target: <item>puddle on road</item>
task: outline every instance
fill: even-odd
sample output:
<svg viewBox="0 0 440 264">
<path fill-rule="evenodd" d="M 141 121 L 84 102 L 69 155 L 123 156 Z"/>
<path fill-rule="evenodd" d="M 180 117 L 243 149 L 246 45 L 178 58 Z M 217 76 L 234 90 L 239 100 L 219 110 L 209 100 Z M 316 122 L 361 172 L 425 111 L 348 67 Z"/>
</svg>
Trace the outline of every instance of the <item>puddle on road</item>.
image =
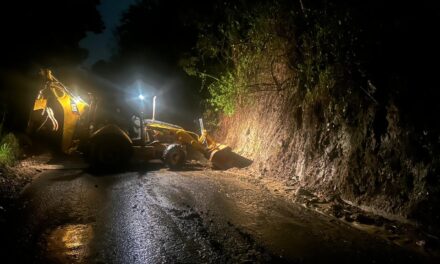
<svg viewBox="0 0 440 264">
<path fill-rule="evenodd" d="M 86 258 L 90 255 L 90 251 L 89 244 L 94 235 L 93 228 L 90 224 L 77 224 L 73 225 L 68 225 L 60 226 L 44 234 L 42 239 L 44 256 L 43 257 L 51 262 L 60 263 L 82 263 L 86 262 Z"/>
</svg>

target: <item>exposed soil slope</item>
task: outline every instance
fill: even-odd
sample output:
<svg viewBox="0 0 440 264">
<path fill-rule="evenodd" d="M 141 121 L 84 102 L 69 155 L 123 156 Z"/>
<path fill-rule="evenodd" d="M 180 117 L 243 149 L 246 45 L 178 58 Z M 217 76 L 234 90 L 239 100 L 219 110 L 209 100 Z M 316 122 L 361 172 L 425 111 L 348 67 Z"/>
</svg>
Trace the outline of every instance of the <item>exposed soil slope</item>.
<svg viewBox="0 0 440 264">
<path fill-rule="evenodd" d="M 219 140 L 228 144 L 240 154 L 254 161 L 250 169 L 258 172 L 264 177 L 273 177 L 289 181 L 299 181 L 301 185 L 316 192 L 339 194 L 342 198 L 376 212 L 407 217 L 426 223 L 439 223 L 439 188 L 436 182 L 439 162 L 432 150 L 433 146 L 427 143 L 432 136 L 429 131 L 425 131 L 420 135 L 400 120 L 401 112 L 391 99 L 383 108 L 369 101 L 368 94 L 352 92 L 348 87 L 347 91 L 351 98 L 336 95 L 327 90 L 310 99 L 295 91 L 263 92 L 254 97 L 246 107 L 238 108 L 234 115 L 222 118 L 218 136 Z"/>
</svg>

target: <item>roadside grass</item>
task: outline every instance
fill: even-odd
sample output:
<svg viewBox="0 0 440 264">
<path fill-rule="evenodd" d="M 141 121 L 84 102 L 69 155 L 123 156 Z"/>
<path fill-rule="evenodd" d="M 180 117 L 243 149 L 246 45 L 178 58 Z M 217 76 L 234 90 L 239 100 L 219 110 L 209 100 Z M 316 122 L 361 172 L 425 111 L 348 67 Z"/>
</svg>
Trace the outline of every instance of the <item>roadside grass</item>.
<svg viewBox="0 0 440 264">
<path fill-rule="evenodd" d="M 0 123 L 0 167 L 9 166 L 13 166 L 16 162 L 19 157 L 20 153 L 20 147 L 19 142 L 15 135 L 11 133 L 8 133 L 3 135 L 2 131 L 3 125 L 4 124 Z"/>
</svg>

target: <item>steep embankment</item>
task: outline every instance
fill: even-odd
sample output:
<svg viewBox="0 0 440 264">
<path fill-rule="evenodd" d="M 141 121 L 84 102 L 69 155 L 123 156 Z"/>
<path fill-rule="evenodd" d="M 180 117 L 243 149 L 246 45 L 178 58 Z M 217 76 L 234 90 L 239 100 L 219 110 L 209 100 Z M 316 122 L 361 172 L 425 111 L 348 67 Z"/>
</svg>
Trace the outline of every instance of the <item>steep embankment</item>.
<svg viewBox="0 0 440 264">
<path fill-rule="evenodd" d="M 212 109 L 224 113 L 219 122 L 218 139 L 230 145 L 240 154 L 254 161 L 250 168 L 263 176 L 298 182 L 302 186 L 317 192 L 340 195 L 344 199 L 378 212 L 394 214 L 439 226 L 440 220 L 440 132 L 436 115 L 440 110 L 432 67 L 428 67 L 428 58 L 437 54 L 420 39 L 428 39 L 431 34 L 427 28 L 434 16 L 425 9 L 403 4 L 399 10 L 376 2 L 362 6 L 325 4 L 307 7 L 281 0 L 269 5 L 257 4 L 227 16 L 217 35 L 201 34 L 198 44 L 199 56 L 188 60 L 206 72 L 220 72 L 216 78 L 203 73 L 199 75 L 208 83 L 209 99 Z M 206 66 L 208 59 L 222 62 L 210 67 Z M 408 13 L 421 18 L 417 20 L 408 19 Z"/>
<path fill-rule="evenodd" d="M 222 118 L 218 136 L 242 155 L 253 160 L 252 169 L 258 171 L 264 177 L 274 177 L 286 180 L 299 181 L 301 185 L 315 191 L 340 194 L 342 198 L 363 206 L 367 206 L 374 210 L 411 217 L 433 223 L 438 219 L 437 186 L 430 186 L 429 181 L 434 175 L 438 166 L 438 160 L 417 160 L 412 152 L 414 147 L 411 141 L 411 132 L 400 125 L 399 110 L 391 100 L 387 105 L 384 113 L 378 111 L 379 107 L 374 104 L 368 106 L 361 104 L 366 98 L 352 97 L 352 102 L 346 105 L 333 97 L 322 96 L 311 101 L 298 97 L 296 92 L 288 91 L 260 93 L 247 107 L 238 108 L 234 115 Z M 384 131 L 379 131 L 376 127 L 379 119 L 384 119 Z"/>
</svg>

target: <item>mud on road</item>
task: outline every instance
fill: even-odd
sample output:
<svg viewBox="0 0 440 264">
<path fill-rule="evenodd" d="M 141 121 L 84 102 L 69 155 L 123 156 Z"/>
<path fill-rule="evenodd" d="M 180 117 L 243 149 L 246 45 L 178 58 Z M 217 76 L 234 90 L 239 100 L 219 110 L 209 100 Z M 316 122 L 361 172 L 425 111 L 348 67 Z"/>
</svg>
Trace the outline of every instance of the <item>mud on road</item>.
<svg viewBox="0 0 440 264">
<path fill-rule="evenodd" d="M 426 256 L 405 250 L 389 242 L 358 230 L 334 218 L 317 213 L 273 195 L 260 186 L 238 179 L 234 174 L 207 170 L 174 172 L 163 169 L 156 170 L 105 175 L 95 175 L 79 170 L 55 170 L 43 172 L 40 177 L 25 189 L 20 200 L 25 207 L 17 212 L 17 222 L 11 228 L 11 241 L 18 241 L 4 248 L 8 251 L 6 262 L 51 263 L 319 263 L 332 260 L 344 263 L 430 263 Z"/>
</svg>

